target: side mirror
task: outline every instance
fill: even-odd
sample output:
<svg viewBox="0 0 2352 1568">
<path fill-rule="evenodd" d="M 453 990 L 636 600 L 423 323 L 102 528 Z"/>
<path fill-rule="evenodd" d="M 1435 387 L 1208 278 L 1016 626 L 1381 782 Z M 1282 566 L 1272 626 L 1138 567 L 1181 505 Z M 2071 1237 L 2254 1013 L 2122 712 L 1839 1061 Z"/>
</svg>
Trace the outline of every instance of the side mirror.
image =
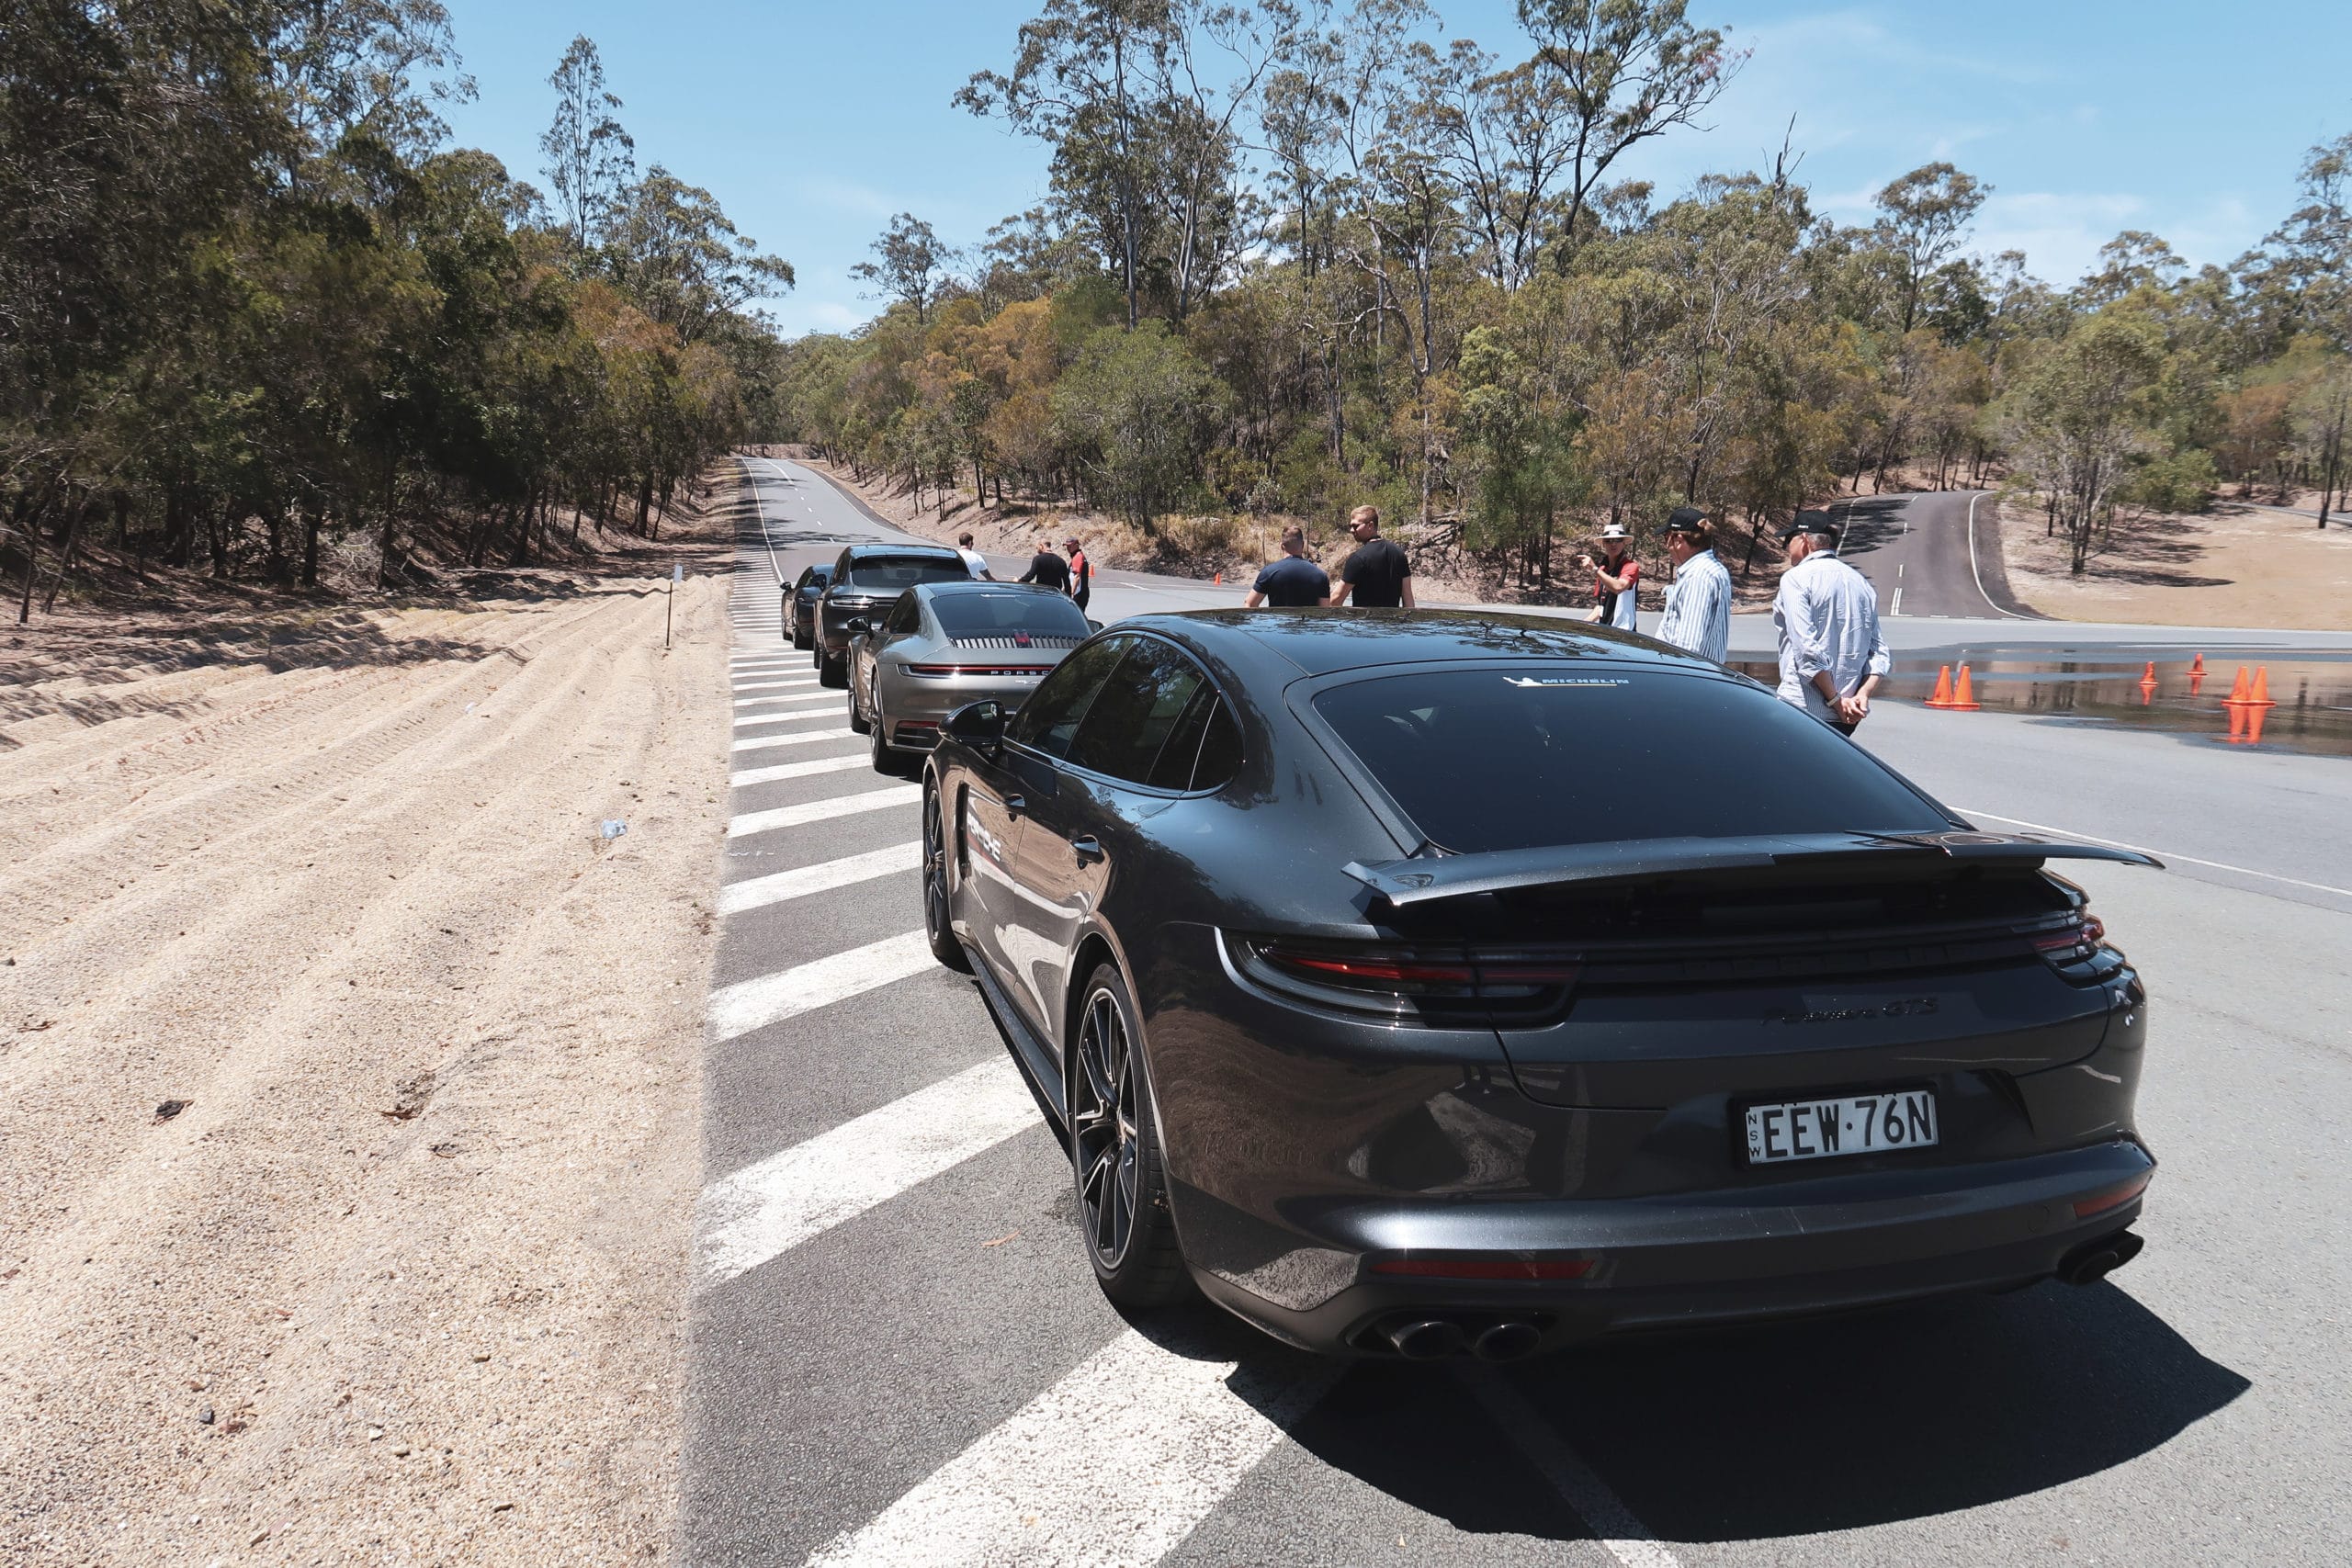
<svg viewBox="0 0 2352 1568">
<path fill-rule="evenodd" d="M 1104 624 L 1091 617 L 1087 619 L 1087 623 L 1091 632 L 1099 632 L 1103 629 Z"/>
<path fill-rule="evenodd" d="M 845 632 L 852 637 L 863 636 L 871 632 L 873 628 L 871 623 L 864 617 L 852 617 L 845 625 Z"/>
<path fill-rule="evenodd" d="M 1006 714 L 1001 703 L 991 699 L 984 699 L 957 708 L 948 715 L 943 726 L 943 734 L 992 757 L 1001 744 L 1006 728 Z"/>
</svg>

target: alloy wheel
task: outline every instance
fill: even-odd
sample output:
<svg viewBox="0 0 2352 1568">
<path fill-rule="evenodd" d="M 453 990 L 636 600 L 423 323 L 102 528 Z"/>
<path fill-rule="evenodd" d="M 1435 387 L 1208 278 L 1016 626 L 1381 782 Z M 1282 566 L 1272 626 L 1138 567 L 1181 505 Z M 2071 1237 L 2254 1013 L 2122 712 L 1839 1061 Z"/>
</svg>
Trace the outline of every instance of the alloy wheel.
<svg viewBox="0 0 2352 1568">
<path fill-rule="evenodd" d="M 1086 1003 L 1078 1046 L 1071 1123 L 1078 1190 L 1090 1246 L 1102 1268 L 1117 1269 L 1135 1237 L 1139 1177 L 1139 1142 L 1131 1044 L 1124 1014 L 1109 990 L 1097 987 Z"/>
<path fill-rule="evenodd" d="M 946 854 L 944 832 L 940 824 L 936 792 L 933 792 L 923 806 L 924 905 L 927 931 L 934 944 L 952 934 L 946 884 Z"/>
</svg>

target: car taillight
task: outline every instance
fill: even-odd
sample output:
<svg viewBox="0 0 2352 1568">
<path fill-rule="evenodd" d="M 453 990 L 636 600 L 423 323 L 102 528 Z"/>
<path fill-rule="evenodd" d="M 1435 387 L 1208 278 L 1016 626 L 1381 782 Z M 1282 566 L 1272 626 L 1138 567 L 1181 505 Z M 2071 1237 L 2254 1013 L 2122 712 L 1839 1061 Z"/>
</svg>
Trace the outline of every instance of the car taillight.
<svg viewBox="0 0 2352 1568">
<path fill-rule="evenodd" d="M 2087 1219 L 2120 1207 L 2140 1196 L 2151 1183 L 2154 1172 L 2148 1171 L 2118 1187 L 2075 1201 L 2072 1206 L 2077 1219 Z"/>
<path fill-rule="evenodd" d="M 934 677 L 967 676 L 989 677 L 1015 677 L 1044 676 L 1054 667 L 1048 665 L 917 664 L 909 664 L 904 667 L 909 674 Z"/>
<path fill-rule="evenodd" d="M 2079 985 L 2104 982 L 2120 971 L 2125 964 L 2123 953 L 2106 943 L 2106 927 L 2086 909 L 2066 917 L 2063 923 L 2029 929 L 2025 933 L 2035 953 L 2065 979 Z"/>
<path fill-rule="evenodd" d="M 1375 1012 L 1400 1021 L 1460 1022 L 1482 1015 L 1505 1015 L 1516 1020 L 1554 1010 L 1564 1004 L 1581 967 L 1573 954 L 1547 950 L 1346 944 L 1282 939 L 1237 941 L 1238 954 L 1252 978 L 1284 995 L 1347 1010 Z"/>
</svg>

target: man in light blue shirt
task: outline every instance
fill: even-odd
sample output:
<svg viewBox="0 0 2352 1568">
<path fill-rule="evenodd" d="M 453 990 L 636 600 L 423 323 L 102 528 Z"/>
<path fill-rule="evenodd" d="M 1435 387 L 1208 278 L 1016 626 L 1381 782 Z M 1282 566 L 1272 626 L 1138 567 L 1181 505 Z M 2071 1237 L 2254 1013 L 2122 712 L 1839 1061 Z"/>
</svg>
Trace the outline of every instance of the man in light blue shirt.
<svg viewBox="0 0 2352 1568">
<path fill-rule="evenodd" d="M 1663 526 L 1666 544 L 1676 569 L 1657 637 L 1661 640 L 1722 664 L 1727 660 L 1729 624 L 1734 594 L 1730 575 L 1713 552 L 1711 533 L 1702 512 L 1688 506 L 1677 509 Z"/>
<path fill-rule="evenodd" d="M 1864 576 L 1837 557 L 1837 526 L 1828 513 L 1800 511 L 1783 535 L 1789 566 L 1780 583 L 1772 614 L 1779 636 L 1780 696 L 1850 737 L 1868 712 L 1871 695 L 1892 662 L 1881 628 L 1874 589 Z"/>
</svg>

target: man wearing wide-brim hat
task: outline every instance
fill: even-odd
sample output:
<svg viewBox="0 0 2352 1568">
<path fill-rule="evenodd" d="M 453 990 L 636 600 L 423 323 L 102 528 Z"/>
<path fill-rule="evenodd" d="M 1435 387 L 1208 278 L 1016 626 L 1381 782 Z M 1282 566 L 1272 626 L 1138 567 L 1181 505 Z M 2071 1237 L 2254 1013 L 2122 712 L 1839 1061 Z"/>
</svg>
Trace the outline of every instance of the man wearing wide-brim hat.
<svg viewBox="0 0 2352 1568">
<path fill-rule="evenodd" d="M 1789 566 L 1779 585 L 1772 614 L 1779 637 L 1780 696 L 1849 736 L 1868 714 L 1871 694 L 1891 665 L 1891 654 L 1883 636 L 1873 587 L 1860 573 L 1838 557 L 1838 534 L 1835 521 L 1826 512 L 1801 511 L 1782 533 Z"/>
<path fill-rule="evenodd" d="M 1637 629 L 1637 585 L 1640 574 L 1639 563 L 1629 554 L 1632 534 L 1620 524 L 1611 523 L 1600 534 L 1603 558 L 1598 563 L 1589 555 L 1579 555 L 1578 565 L 1593 573 L 1596 605 L 1587 620 L 1631 631 Z"/>
</svg>

